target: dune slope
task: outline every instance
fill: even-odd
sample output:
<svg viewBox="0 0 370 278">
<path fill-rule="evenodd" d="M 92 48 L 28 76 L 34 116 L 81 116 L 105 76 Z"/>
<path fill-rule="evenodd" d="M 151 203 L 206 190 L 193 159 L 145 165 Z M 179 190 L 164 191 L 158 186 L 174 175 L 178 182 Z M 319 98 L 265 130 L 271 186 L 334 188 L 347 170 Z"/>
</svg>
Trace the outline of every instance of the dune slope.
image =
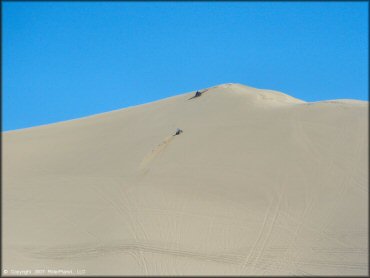
<svg viewBox="0 0 370 278">
<path fill-rule="evenodd" d="M 193 92 L 147 104 L 61 123 L 3 133 L 3 270 L 69 270 L 76 274 L 81 270 L 90 275 L 367 275 L 368 259 L 368 172 L 368 102 L 343 100 L 308 103 L 275 91 L 261 90 L 237 84 L 225 84 L 203 90 L 201 97 L 193 98 Z M 183 129 L 183 133 L 173 136 L 177 128 Z"/>
</svg>

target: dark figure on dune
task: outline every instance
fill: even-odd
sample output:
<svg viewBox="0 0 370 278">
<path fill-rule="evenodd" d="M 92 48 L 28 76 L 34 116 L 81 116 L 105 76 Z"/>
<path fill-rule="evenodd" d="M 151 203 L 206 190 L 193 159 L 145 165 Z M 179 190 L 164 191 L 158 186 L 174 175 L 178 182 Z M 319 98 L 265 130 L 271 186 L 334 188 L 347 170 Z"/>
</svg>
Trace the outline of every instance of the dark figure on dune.
<svg viewBox="0 0 370 278">
<path fill-rule="evenodd" d="M 194 97 L 200 97 L 202 93 L 203 92 L 197 91 Z"/>
<path fill-rule="evenodd" d="M 203 92 L 197 90 L 195 94 L 195 95 L 188 99 L 189 100 L 196 98 L 201 96 L 202 94 L 203 93 L 208 90 L 203 90 Z"/>
<path fill-rule="evenodd" d="M 175 136 L 178 135 L 183 132 L 181 129 L 177 128 L 175 135 Z"/>
</svg>

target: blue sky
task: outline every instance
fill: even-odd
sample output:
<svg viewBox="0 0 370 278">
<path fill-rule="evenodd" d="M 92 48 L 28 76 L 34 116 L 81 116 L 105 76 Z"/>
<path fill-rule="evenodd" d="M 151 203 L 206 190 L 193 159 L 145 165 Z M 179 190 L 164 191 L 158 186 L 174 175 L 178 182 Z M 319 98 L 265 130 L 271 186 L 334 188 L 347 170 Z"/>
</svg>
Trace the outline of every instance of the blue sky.
<svg viewBox="0 0 370 278">
<path fill-rule="evenodd" d="M 368 100 L 368 2 L 144 2 L 3 2 L 3 58 L 3 130 L 12 130 L 77 118 L 148 102 L 202 88 L 224 83 L 235 82 L 259 88 L 277 90 L 307 101 L 346 98 Z"/>
</svg>

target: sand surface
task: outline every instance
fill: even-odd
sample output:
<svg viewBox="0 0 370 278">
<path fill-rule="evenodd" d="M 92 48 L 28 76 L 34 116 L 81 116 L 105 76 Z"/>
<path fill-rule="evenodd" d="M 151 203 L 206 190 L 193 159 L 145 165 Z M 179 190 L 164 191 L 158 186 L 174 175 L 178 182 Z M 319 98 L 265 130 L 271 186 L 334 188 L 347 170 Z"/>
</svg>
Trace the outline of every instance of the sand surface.
<svg viewBox="0 0 370 278">
<path fill-rule="evenodd" d="M 89 275 L 367 275 L 368 266 L 368 101 L 338 100 L 308 103 L 275 91 L 257 89 L 239 84 L 225 84 L 206 89 L 200 97 L 192 98 L 195 91 L 147 104 L 60 123 L 3 133 L 3 259 L 3 271 L 32 270 L 64 270 Z M 177 128 L 182 128 L 183 134 L 173 136 Z"/>
</svg>

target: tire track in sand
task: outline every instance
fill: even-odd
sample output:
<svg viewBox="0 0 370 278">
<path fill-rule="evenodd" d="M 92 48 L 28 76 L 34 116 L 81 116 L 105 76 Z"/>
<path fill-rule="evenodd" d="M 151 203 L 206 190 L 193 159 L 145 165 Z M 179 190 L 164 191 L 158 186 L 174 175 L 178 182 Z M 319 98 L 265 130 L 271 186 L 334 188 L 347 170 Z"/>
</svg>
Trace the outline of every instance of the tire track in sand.
<svg viewBox="0 0 370 278">
<path fill-rule="evenodd" d="M 141 173 L 144 174 L 149 170 L 147 166 L 159 155 L 163 152 L 173 139 L 174 138 L 174 134 L 170 136 L 166 137 L 160 144 L 155 147 L 152 151 L 145 155 L 145 156 L 141 162 L 139 168 Z"/>
<path fill-rule="evenodd" d="M 154 244 L 139 242 L 116 242 L 111 244 L 101 245 L 73 245 L 55 246 L 50 248 L 29 247 L 23 250 L 29 256 L 35 259 L 60 260 L 70 260 L 73 258 L 85 259 L 91 257 L 97 257 L 114 254 L 138 252 L 184 257 L 185 258 L 206 261 L 237 265 L 241 263 L 243 259 L 243 256 L 236 254 L 209 253 L 205 253 L 182 249 L 178 249 L 167 246 L 164 247 Z"/>
</svg>

